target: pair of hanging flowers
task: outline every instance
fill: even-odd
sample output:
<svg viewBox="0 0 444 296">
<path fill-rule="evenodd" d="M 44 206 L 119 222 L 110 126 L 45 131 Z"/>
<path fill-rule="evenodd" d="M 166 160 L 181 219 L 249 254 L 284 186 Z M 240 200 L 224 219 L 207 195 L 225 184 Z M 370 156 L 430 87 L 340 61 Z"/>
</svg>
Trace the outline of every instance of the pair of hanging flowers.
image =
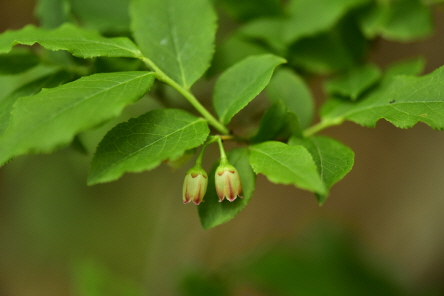
<svg viewBox="0 0 444 296">
<path fill-rule="evenodd" d="M 196 163 L 186 174 L 183 187 L 183 202 L 188 203 L 192 200 L 194 204 L 199 205 L 202 201 L 206 192 L 208 183 L 208 176 L 201 166 L 203 154 L 204 150 L 208 144 L 218 141 L 221 155 L 220 164 L 216 170 L 215 175 L 215 179 L 216 191 L 219 198 L 219 202 L 222 202 L 225 198 L 231 202 L 235 200 L 237 197 L 242 198 L 241 194 L 242 188 L 239 174 L 235 167 L 230 164 L 225 154 L 221 139 L 220 137 L 215 137 L 206 143 L 203 147 L 196 161 Z"/>
</svg>

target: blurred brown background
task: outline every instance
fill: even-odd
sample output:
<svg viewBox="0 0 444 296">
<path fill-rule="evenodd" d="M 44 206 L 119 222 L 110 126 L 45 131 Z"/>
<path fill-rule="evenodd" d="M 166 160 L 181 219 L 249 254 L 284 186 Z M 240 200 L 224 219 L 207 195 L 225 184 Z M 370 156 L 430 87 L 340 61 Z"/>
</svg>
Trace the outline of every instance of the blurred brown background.
<svg viewBox="0 0 444 296">
<path fill-rule="evenodd" d="M 68 148 L 52 154 L 22 157 L 0 169 L 0 296 L 49 296 L 72 295 L 71 280 L 73 262 L 82 257 L 99 262 L 120 276 L 141 284 L 152 295 L 172 295 L 176 289 L 171 283 L 177 280 L 181 271 L 196 267 L 212 271 L 223 270 L 235 266 L 252 254 L 259 254 L 277 242 L 295 239 L 320 222 L 339 226 L 352 233 L 366 251 L 365 255 L 370 262 L 385 269 L 401 286 L 418 291 L 434 286 L 444 286 L 444 132 L 433 130 L 421 123 L 409 130 L 398 129 L 381 120 L 375 129 L 364 128 L 351 123 L 329 129 L 324 133 L 342 141 L 354 150 L 356 155 L 354 169 L 344 179 L 332 188 L 331 194 L 324 206 L 319 207 L 311 194 L 293 187 L 272 184 L 262 176 L 258 176 L 256 190 L 249 206 L 230 222 L 207 231 L 201 228 L 195 207 L 181 203 L 182 180 L 187 167 L 174 171 L 164 165 L 155 170 L 138 174 L 127 174 L 117 182 L 89 187 L 85 185 L 90 156 L 84 156 Z M 406 57 L 421 55 L 427 58 L 427 73 L 444 64 L 444 8 L 437 8 L 435 12 L 436 32 L 433 38 L 409 44 L 378 41 L 370 59 L 381 65 Z M 30 22 L 34 22 L 32 11 L 35 1 L 23 0 L 0 0 L 0 31 L 10 28 L 17 29 Z M 312 85 L 317 98 L 323 101 L 319 82 L 313 80 Z M 217 155 L 212 146 L 212 156 L 208 155 L 207 169 Z M 128 108 L 125 116 L 132 116 L 138 111 Z"/>
</svg>

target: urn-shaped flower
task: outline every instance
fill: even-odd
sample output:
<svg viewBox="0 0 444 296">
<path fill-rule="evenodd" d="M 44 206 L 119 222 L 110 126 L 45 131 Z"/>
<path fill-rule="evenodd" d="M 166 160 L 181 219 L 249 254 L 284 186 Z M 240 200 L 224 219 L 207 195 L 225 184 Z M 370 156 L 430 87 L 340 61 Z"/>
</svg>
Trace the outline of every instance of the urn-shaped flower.
<svg viewBox="0 0 444 296">
<path fill-rule="evenodd" d="M 183 188 L 183 202 L 186 203 L 193 201 L 194 204 L 199 205 L 201 201 L 202 201 L 207 189 L 208 179 L 207 173 L 204 171 L 200 165 L 196 165 L 188 171 L 185 177 Z"/>
<path fill-rule="evenodd" d="M 215 181 L 217 194 L 219 198 L 219 202 L 221 202 L 226 198 L 231 202 L 235 200 L 237 197 L 242 198 L 241 194 L 242 188 L 239 174 L 235 167 L 230 164 L 226 159 L 222 159 L 220 165 L 216 170 L 215 177 Z"/>
</svg>

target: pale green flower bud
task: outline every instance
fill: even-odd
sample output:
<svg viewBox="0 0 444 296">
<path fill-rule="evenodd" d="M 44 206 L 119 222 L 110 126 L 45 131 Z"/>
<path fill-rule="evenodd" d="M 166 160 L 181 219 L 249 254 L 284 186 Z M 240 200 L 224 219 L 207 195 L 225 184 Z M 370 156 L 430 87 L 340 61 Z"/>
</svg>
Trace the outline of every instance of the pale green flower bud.
<svg viewBox="0 0 444 296">
<path fill-rule="evenodd" d="M 221 202 L 226 198 L 231 202 L 235 200 L 237 197 L 242 198 L 241 194 L 242 188 L 239 174 L 235 167 L 230 164 L 226 159 L 222 159 L 220 165 L 216 170 L 215 177 L 215 181 L 217 194 L 219 198 L 219 202 Z"/>
<path fill-rule="evenodd" d="M 183 202 L 186 203 L 193 201 L 194 204 L 199 205 L 203 199 L 207 189 L 208 179 L 207 173 L 204 171 L 200 165 L 196 164 L 194 167 L 187 171 L 184 182 L 183 189 Z"/>
</svg>

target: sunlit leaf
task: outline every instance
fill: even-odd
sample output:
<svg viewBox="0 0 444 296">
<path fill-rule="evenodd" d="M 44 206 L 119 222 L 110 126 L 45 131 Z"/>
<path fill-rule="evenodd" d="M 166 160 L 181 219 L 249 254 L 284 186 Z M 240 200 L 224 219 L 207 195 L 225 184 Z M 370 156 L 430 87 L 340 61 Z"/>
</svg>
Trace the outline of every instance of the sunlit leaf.
<svg viewBox="0 0 444 296">
<path fill-rule="evenodd" d="M 165 73 L 171 78 L 186 89 L 190 88 L 193 83 L 202 76 L 209 66 L 213 53 L 216 28 L 216 16 L 209 0 L 134 0 L 131 7 L 132 29 L 136 40 L 144 55 L 151 60 Z"/>
<path fill-rule="evenodd" d="M 143 96 L 154 82 L 154 76 L 152 72 L 122 72 L 118 73 L 104 73 L 83 77 L 76 81 L 53 88 L 44 90 L 33 96 L 20 98 L 15 104 L 11 116 L 9 127 L 4 135 L 0 137 L 0 164 L 14 156 L 34 152 L 46 153 L 70 142 L 77 133 L 90 129 L 118 115 L 126 105 L 133 103 Z"/>
</svg>

